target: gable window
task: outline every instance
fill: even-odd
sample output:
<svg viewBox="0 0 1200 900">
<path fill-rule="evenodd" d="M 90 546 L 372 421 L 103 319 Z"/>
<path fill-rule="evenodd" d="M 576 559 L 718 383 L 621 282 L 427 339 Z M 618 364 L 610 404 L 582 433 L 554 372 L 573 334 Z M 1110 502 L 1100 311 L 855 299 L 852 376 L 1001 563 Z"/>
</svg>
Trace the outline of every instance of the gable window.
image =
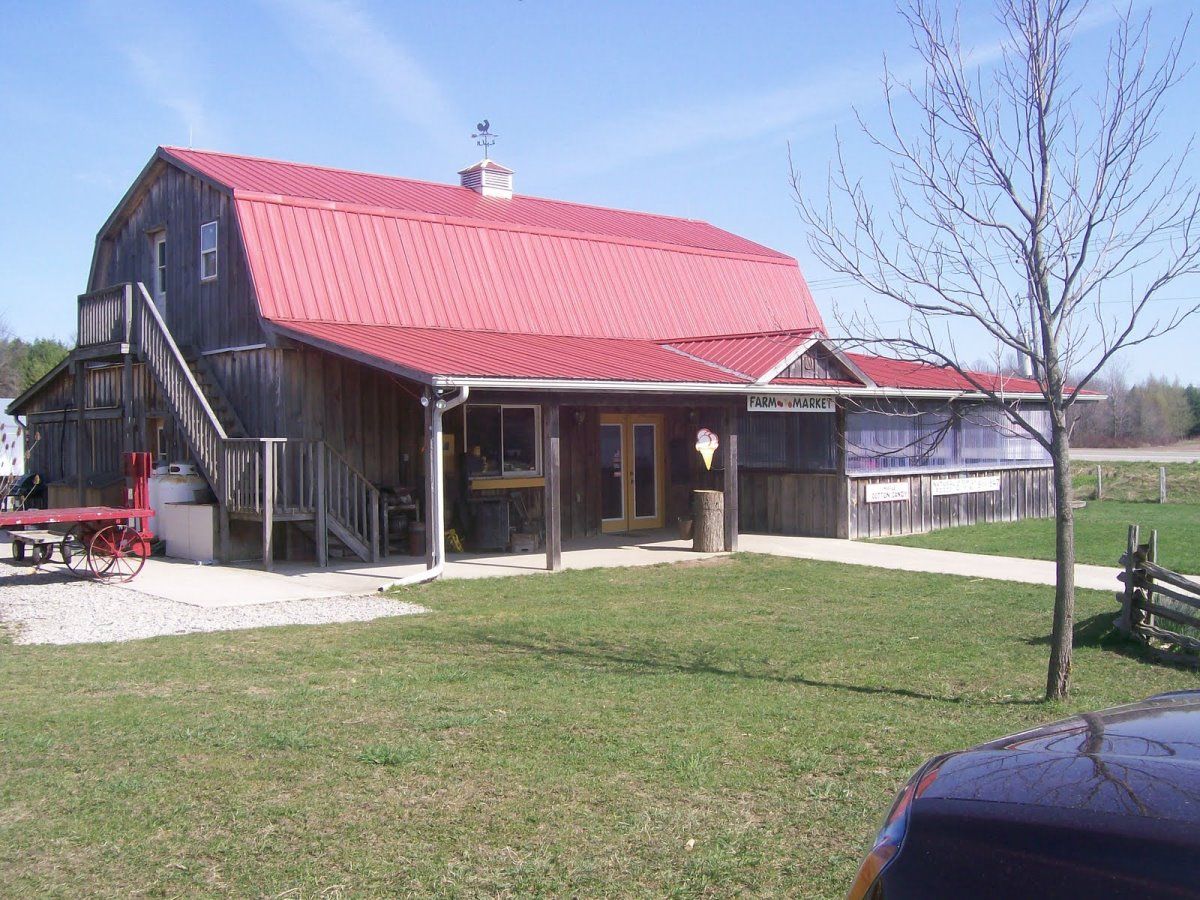
<svg viewBox="0 0 1200 900">
<path fill-rule="evenodd" d="M 218 254 L 217 247 L 218 225 L 217 221 L 212 221 L 201 226 L 200 235 L 200 273 L 202 281 L 216 279 L 218 271 Z"/>
<path fill-rule="evenodd" d="M 167 240 L 166 231 L 156 233 L 153 238 L 153 260 L 154 264 L 153 279 L 153 297 L 160 305 L 166 299 L 167 269 Z"/>
<path fill-rule="evenodd" d="M 535 406 L 509 405 L 470 405 L 466 414 L 466 465 L 468 476 L 475 478 L 531 477 L 541 475 L 540 442 L 540 409 Z"/>
</svg>

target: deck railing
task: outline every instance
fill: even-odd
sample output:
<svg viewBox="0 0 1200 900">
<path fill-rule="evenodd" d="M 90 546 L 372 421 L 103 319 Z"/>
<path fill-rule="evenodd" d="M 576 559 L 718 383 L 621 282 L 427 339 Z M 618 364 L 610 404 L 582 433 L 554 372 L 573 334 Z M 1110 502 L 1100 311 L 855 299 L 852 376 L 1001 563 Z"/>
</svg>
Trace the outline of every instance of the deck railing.
<svg viewBox="0 0 1200 900">
<path fill-rule="evenodd" d="M 78 299 L 78 319 L 77 324 L 78 346 L 82 348 L 105 344 L 119 343 L 130 344 L 134 286 L 128 282 L 81 295 Z"/>
<path fill-rule="evenodd" d="M 326 526 L 366 559 L 378 559 L 380 548 L 380 492 L 360 471 L 323 441 L 276 438 L 229 438 L 143 284 L 120 284 L 79 297 L 79 347 L 116 343 L 131 345 L 143 361 L 172 414 L 199 467 L 227 512 L 263 518 L 264 557 L 269 560 L 272 524 L 275 518 L 313 518 L 316 523 L 319 557 L 323 562 Z"/>
</svg>

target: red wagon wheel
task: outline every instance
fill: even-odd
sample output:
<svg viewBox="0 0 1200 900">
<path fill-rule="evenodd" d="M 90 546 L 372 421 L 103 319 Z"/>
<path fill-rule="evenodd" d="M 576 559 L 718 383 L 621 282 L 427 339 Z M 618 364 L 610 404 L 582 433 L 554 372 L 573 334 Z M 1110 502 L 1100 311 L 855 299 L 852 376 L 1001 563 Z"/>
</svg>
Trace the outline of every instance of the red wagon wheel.
<svg viewBox="0 0 1200 900">
<path fill-rule="evenodd" d="M 77 577 L 83 577 L 89 574 L 87 539 L 86 531 L 80 523 L 70 529 L 64 536 L 60 544 L 60 554 L 64 563 L 70 572 Z"/>
<path fill-rule="evenodd" d="M 145 546 L 137 530 L 126 524 L 115 524 L 104 528 L 97 532 L 88 545 L 88 565 L 94 577 L 108 583 L 124 583 L 133 579 L 141 570 L 145 562 Z"/>
</svg>

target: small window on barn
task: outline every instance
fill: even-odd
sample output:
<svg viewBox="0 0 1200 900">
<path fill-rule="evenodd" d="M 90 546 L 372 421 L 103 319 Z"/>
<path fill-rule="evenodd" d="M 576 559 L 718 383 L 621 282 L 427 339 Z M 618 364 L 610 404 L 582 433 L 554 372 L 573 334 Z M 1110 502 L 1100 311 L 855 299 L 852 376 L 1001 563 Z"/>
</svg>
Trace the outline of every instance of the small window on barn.
<svg viewBox="0 0 1200 900">
<path fill-rule="evenodd" d="M 200 266 L 201 280 L 206 281 L 217 278 L 218 268 L 218 252 L 217 248 L 218 232 L 218 222 L 212 221 L 201 226 L 200 237 Z"/>
<path fill-rule="evenodd" d="M 467 471 L 471 478 L 531 477 L 541 474 L 540 445 L 540 411 L 536 406 L 498 405 L 470 405 L 467 410 L 466 421 Z"/>
<path fill-rule="evenodd" d="M 153 284 L 153 298 L 160 303 L 166 298 L 167 272 L 167 244 L 166 231 L 154 234 L 153 241 L 154 261 Z"/>
</svg>

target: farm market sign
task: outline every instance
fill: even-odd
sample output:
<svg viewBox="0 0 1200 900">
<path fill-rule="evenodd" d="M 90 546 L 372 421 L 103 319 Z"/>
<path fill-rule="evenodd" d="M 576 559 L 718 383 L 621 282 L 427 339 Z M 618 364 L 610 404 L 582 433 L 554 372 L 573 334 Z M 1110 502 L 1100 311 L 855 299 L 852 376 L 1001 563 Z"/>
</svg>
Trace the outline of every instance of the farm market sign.
<svg viewBox="0 0 1200 900">
<path fill-rule="evenodd" d="M 751 412 L 789 412 L 832 413 L 836 411 L 836 400 L 830 396 L 818 396 L 775 394 L 752 394 L 747 397 L 747 410 Z"/>
<path fill-rule="evenodd" d="M 994 475 L 992 476 L 978 476 L 938 479 L 931 482 L 931 496 L 944 496 L 977 493 L 986 493 L 1000 491 L 1000 476 Z"/>
</svg>

